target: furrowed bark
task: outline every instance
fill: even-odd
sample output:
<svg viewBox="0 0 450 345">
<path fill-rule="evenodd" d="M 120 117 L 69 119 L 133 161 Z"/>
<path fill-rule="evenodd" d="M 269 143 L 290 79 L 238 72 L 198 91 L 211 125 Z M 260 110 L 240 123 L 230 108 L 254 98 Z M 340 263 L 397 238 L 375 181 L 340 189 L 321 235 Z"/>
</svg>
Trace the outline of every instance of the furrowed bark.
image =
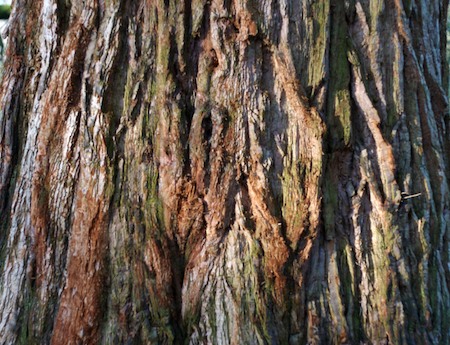
<svg viewBox="0 0 450 345">
<path fill-rule="evenodd" d="M 9 41 L 0 97 L 0 234 L 0 343 L 5 344 L 267 344 L 450 344 L 449 187 L 449 148 L 448 73 L 445 36 L 448 1 L 391 0 L 305 1 L 205 1 L 89 0 L 82 2 L 63 0 L 15 0 L 9 26 Z"/>
</svg>

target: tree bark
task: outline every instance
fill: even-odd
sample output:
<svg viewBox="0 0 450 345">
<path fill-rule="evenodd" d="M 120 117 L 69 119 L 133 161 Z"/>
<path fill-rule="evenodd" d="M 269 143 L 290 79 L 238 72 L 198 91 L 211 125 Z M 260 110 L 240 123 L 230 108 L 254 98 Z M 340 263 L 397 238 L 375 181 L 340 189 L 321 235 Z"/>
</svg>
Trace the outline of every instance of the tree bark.
<svg viewBox="0 0 450 345">
<path fill-rule="evenodd" d="M 15 0 L 9 24 L 9 37 L 0 102 L 0 344 L 450 344 L 450 241 L 448 69 L 446 59 L 446 24 L 448 0 L 260 0 L 189 1 L 161 0 Z"/>
</svg>

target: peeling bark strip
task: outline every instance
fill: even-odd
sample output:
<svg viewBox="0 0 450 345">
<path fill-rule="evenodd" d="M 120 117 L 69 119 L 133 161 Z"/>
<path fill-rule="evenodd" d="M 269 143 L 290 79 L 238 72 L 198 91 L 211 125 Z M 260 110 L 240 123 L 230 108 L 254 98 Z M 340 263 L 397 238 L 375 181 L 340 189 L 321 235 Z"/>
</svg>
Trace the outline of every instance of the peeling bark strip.
<svg viewBox="0 0 450 345">
<path fill-rule="evenodd" d="M 450 344 L 449 123 L 445 32 L 448 1 L 393 0 L 191 1 L 16 0 L 11 13 L 8 50 L 0 98 L 0 344 L 361 344 Z"/>
</svg>

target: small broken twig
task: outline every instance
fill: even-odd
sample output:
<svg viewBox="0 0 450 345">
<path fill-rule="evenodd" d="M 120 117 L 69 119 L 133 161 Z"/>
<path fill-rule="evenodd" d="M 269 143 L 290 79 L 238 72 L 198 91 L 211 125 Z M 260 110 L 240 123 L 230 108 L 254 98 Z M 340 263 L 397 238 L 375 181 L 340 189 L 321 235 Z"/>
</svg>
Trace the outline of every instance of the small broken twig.
<svg viewBox="0 0 450 345">
<path fill-rule="evenodd" d="M 405 200 L 411 199 L 414 198 L 421 196 L 421 193 L 417 193 L 417 194 L 410 195 L 404 192 L 402 192 L 402 199 Z"/>
</svg>

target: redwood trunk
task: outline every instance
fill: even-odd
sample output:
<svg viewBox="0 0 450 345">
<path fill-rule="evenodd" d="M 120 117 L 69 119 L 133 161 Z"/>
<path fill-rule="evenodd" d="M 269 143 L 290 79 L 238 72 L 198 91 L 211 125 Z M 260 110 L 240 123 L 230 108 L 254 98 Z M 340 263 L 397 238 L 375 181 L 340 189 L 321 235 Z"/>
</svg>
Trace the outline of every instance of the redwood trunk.
<svg viewBox="0 0 450 345">
<path fill-rule="evenodd" d="M 200 0 L 184 1 L 168 0 L 15 0 L 10 20 L 7 57 L 4 68 L 0 104 L 0 344 L 450 344 L 450 238 L 448 69 L 446 59 L 446 24 L 448 0 Z"/>
</svg>

